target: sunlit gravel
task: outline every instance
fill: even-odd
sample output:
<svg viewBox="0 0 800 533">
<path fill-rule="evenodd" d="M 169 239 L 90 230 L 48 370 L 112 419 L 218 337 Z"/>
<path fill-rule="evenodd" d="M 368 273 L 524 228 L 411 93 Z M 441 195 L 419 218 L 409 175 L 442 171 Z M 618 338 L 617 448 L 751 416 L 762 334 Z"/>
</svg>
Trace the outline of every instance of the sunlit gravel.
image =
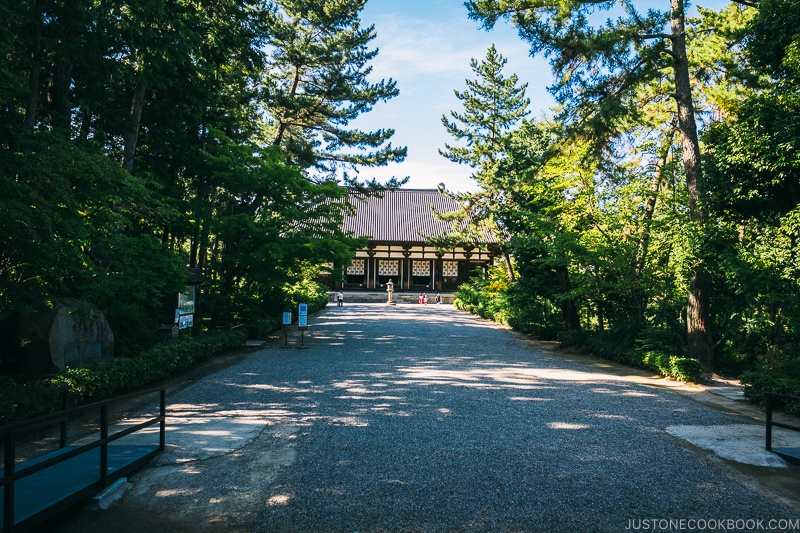
<svg viewBox="0 0 800 533">
<path fill-rule="evenodd" d="M 468 531 L 571 532 L 655 530 L 675 524 L 714 525 L 721 520 L 749 520 L 796 519 L 800 513 L 742 486 L 722 472 L 712 460 L 666 433 L 666 426 L 742 424 L 742 420 L 694 402 L 669 391 L 635 383 L 535 350 L 516 334 L 446 306 L 351 304 L 313 316 L 303 349 L 273 347 L 191 389 L 217 401 L 220 409 L 245 408 L 261 412 L 269 424 L 294 428 L 295 462 L 283 468 L 263 496 L 263 509 L 254 526 L 258 532 L 437 532 Z"/>
</svg>

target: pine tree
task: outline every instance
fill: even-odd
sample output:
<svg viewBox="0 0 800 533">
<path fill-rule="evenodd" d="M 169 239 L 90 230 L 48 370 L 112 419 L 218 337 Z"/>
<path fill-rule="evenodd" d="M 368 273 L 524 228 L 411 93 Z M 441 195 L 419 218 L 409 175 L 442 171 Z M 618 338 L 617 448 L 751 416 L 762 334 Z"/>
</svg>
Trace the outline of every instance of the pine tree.
<svg viewBox="0 0 800 533">
<path fill-rule="evenodd" d="M 530 44 L 532 53 L 542 53 L 549 57 L 557 81 L 553 89 L 558 102 L 564 104 L 562 118 L 575 126 L 581 136 L 591 136 L 601 151 L 632 120 L 642 112 L 634 98 L 640 86 L 659 80 L 674 100 L 688 200 L 688 209 L 699 236 L 707 218 L 701 206 L 702 173 L 700 148 L 687 51 L 685 0 L 670 0 L 669 9 L 662 11 L 650 8 L 645 14 L 637 12 L 633 3 L 626 3 L 620 16 L 599 26 L 592 25 L 589 18 L 599 10 L 609 10 L 619 5 L 614 2 L 581 1 L 562 3 L 545 0 L 468 0 L 466 4 L 472 17 L 490 28 L 501 18 L 510 19 L 518 28 L 520 36 Z M 689 290 L 686 316 L 689 355 L 698 359 L 707 370 L 713 367 L 713 347 L 710 331 L 710 292 L 708 271 L 702 261 L 696 261 Z"/>
<path fill-rule="evenodd" d="M 514 74 L 507 78 L 501 72 L 508 62 L 492 45 L 487 51 L 486 58 L 480 62 L 473 58 L 470 63 L 472 69 L 476 76 L 474 80 L 466 80 L 467 90 L 454 92 L 457 98 L 463 103 L 464 113 L 451 111 L 452 123 L 446 116 L 442 116 L 442 122 L 449 134 L 459 141 L 466 141 L 466 146 L 453 146 L 446 144 L 444 149 L 438 152 L 454 162 L 468 164 L 479 171 L 497 161 L 503 151 L 501 139 L 503 134 L 515 126 L 527 113 L 527 107 L 531 102 L 525 95 L 527 84 L 518 85 L 518 76 Z M 481 175 L 474 176 L 480 181 Z"/>
<path fill-rule="evenodd" d="M 348 128 L 349 123 L 363 113 L 370 111 L 376 103 L 390 99 L 400 93 L 392 79 L 372 83 L 368 79 L 372 69 L 369 63 L 379 51 L 368 46 L 376 36 L 374 26 L 362 27 L 359 15 L 367 0 L 324 2 L 312 0 L 277 0 L 268 15 L 264 38 L 272 51 L 263 83 L 265 87 L 264 102 L 273 127 L 272 144 L 281 147 L 289 162 L 305 169 L 315 169 L 326 177 L 339 168 L 356 168 L 360 166 L 378 166 L 405 159 L 406 147 L 397 148 L 388 143 L 394 132 L 391 128 L 368 132 Z"/>
<path fill-rule="evenodd" d="M 525 117 L 530 100 L 524 95 L 528 84 L 520 85 L 516 74 L 506 77 L 502 72 L 508 61 L 492 45 L 487 51 L 485 59 L 480 62 L 474 58 L 469 62 L 477 79 L 466 81 L 467 89 L 463 91 L 454 90 L 455 95 L 463 104 L 464 112 L 451 111 L 452 123 L 447 116 L 442 116 L 442 122 L 448 132 L 457 140 L 466 142 L 465 146 L 452 146 L 448 144 L 439 153 L 454 162 L 470 165 L 475 171 L 472 176 L 482 189 L 477 193 L 455 195 L 463 208 L 451 214 L 449 218 L 466 234 L 461 239 L 467 241 L 484 238 L 486 232 L 490 232 L 499 244 L 506 264 L 509 280 L 514 281 L 515 275 L 506 246 L 506 236 L 494 215 L 496 205 L 503 202 L 502 185 L 498 182 L 497 165 L 504 155 L 504 136 Z"/>
</svg>

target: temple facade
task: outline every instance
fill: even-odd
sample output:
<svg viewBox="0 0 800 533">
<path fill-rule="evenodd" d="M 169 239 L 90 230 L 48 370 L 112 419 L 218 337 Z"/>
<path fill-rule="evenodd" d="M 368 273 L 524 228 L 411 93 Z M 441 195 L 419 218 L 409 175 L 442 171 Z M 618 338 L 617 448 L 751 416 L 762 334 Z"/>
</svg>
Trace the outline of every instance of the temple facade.
<svg viewBox="0 0 800 533">
<path fill-rule="evenodd" d="M 330 288 L 350 290 L 381 290 L 390 279 L 394 283 L 395 291 L 410 291 L 414 292 L 437 291 L 448 292 L 467 281 L 475 268 L 487 267 L 500 254 L 498 244 L 488 234 L 483 242 L 466 243 L 450 248 L 441 248 L 431 244 L 431 239 L 448 235 L 453 223 L 437 219 L 434 213 L 446 213 L 458 210 L 458 203 L 437 190 L 400 189 L 387 192 L 381 197 L 350 196 L 356 213 L 344 219 L 343 229 L 357 237 L 369 237 L 368 244 L 364 249 L 358 250 L 350 265 L 344 270 L 343 280 L 335 280 L 329 275 L 326 281 Z"/>
</svg>

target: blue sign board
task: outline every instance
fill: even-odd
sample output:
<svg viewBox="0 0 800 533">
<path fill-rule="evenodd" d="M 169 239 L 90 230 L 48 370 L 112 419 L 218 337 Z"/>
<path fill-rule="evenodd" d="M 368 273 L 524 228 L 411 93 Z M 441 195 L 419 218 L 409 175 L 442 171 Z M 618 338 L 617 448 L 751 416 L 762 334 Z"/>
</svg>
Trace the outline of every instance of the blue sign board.
<svg viewBox="0 0 800 533">
<path fill-rule="evenodd" d="M 181 315 L 179 321 L 179 329 L 185 329 L 193 327 L 193 315 L 189 314 L 190 315 Z"/>
</svg>

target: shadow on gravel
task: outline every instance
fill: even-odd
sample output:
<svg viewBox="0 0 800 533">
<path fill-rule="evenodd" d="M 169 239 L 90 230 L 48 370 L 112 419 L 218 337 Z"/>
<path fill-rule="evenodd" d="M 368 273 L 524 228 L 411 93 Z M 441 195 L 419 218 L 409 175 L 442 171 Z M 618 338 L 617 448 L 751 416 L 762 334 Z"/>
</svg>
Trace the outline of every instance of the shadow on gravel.
<svg viewBox="0 0 800 533">
<path fill-rule="evenodd" d="M 360 531 L 622 531 L 635 519 L 797 518 L 797 511 L 734 480 L 712 459 L 669 435 L 664 428 L 679 425 L 729 425 L 751 423 L 750 419 L 705 407 L 674 393 L 633 382 L 626 377 L 540 352 L 502 328 L 448 307 L 357 305 L 329 309 L 311 319 L 305 350 L 281 349 L 276 345 L 189 387 L 176 398 L 172 415 L 207 423 L 186 444 L 196 461 L 149 470 L 131 479 L 135 487 L 105 515 L 79 516 L 67 532 L 91 525 L 95 531 L 122 533 L 161 526 L 171 531 L 347 532 Z M 252 431 L 227 451 L 203 455 L 197 449 L 215 428 L 234 437 L 241 426 Z M 133 529 L 124 523 L 137 511 L 146 528 Z"/>
</svg>

